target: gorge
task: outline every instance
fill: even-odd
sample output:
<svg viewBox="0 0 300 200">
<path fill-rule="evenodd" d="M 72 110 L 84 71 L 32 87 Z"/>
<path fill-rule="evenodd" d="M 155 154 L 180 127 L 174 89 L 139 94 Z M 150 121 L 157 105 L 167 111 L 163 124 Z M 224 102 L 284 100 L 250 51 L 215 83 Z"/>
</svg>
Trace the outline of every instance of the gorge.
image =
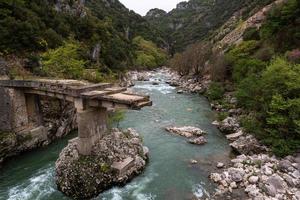
<svg viewBox="0 0 300 200">
<path fill-rule="evenodd" d="M 191 0 L 179 3 L 170 13 L 159 9 L 152 9 L 144 16 L 140 16 L 117 0 L 2 0 L 0 7 L 0 199 L 125 199 L 163 199 L 209 199 L 300 200 L 300 0 Z"/>
</svg>

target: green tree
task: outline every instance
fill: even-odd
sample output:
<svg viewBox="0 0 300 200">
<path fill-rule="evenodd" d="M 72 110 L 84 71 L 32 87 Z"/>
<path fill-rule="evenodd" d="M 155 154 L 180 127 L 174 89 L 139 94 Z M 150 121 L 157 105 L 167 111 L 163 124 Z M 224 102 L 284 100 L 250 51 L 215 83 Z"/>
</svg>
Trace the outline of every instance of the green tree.
<svg viewBox="0 0 300 200">
<path fill-rule="evenodd" d="M 166 63 L 167 58 L 167 54 L 161 49 L 156 46 L 153 42 L 145 40 L 145 39 L 140 36 L 133 38 L 133 45 L 135 45 L 137 50 L 136 51 L 136 58 L 134 62 L 135 65 L 139 67 L 148 68 L 152 68 L 161 66 Z"/>
<path fill-rule="evenodd" d="M 42 68 L 45 73 L 49 76 L 63 78 L 68 78 L 77 79 L 82 77 L 84 70 L 85 61 L 80 58 L 79 50 L 80 48 L 80 43 L 74 40 L 70 39 L 70 40 L 64 42 L 63 46 L 59 47 L 55 49 L 51 49 L 46 52 L 42 54 Z"/>
</svg>

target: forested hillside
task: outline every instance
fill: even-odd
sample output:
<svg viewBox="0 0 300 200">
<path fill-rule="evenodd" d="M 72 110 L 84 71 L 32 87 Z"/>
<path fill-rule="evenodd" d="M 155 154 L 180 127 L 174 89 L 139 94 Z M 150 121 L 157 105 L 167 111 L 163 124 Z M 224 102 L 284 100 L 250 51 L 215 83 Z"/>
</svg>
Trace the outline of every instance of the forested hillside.
<svg viewBox="0 0 300 200">
<path fill-rule="evenodd" d="M 158 9 L 150 10 L 145 17 L 151 24 L 156 26 L 163 33 L 165 41 L 166 41 L 170 49 L 171 53 L 184 50 L 185 47 L 199 40 L 210 37 L 216 29 L 223 25 L 226 21 L 234 15 L 242 20 L 243 20 L 250 16 L 258 9 L 272 1 L 273 0 L 192 0 L 180 3 L 179 3 L 175 9 L 168 13 Z"/>
<path fill-rule="evenodd" d="M 54 75 L 48 73 L 50 65 L 56 66 L 57 72 L 61 76 L 67 75 L 67 78 L 77 78 L 86 74 L 90 77 L 85 69 L 92 69 L 93 75 L 96 80 L 99 79 L 102 73 L 111 74 L 111 71 L 118 71 L 133 67 L 136 62 L 137 55 L 135 54 L 140 50 L 137 44 L 132 42 L 136 36 L 143 37 L 147 40 L 152 40 L 158 43 L 160 37 L 149 23 L 140 16 L 129 10 L 118 1 L 102 0 L 98 1 L 94 0 L 80 1 L 54 0 L 5 0 L 0 2 L 0 54 L 8 59 L 16 60 L 16 58 L 22 58 L 20 65 L 27 66 L 30 71 L 38 75 Z M 11 69 L 13 75 L 18 75 L 18 69 Z M 67 62 L 62 58 L 72 58 L 72 60 Z M 67 65 L 59 66 L 63 63 L 67 63 Z M 47 70 L 43 69 L 44 63 Z M 147 66 L 135 66 L 136 67 L 149 67 Z M 157 63 L 151 63 L 154 67 Z M 70 74 L 74 68 L 75 72 Z M 158 48 L 154 45 L 150 47 Z M 13 68 L 17 65 L 15 62 Z M 160 56 L 165 59 L 164 55 Z M 152 55 L 147 55 L 152 58 Z"/>
</svg>

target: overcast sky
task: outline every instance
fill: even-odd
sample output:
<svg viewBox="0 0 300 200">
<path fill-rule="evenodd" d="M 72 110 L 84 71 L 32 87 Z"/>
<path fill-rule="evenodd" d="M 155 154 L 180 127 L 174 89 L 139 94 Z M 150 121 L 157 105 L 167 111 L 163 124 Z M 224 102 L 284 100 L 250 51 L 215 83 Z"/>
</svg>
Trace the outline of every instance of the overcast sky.
<svg viewBox="0 0 300 200">
<path fill-rule="evenodd" d="M 143 16 L 151 9 L 154 8 L 158 8 L 162 9 L 166 11 L 169 11 L 176 7 L 177 3 L 184 1 L 185 0 L 120 0 L 125 6 L 131 10 L 133 10 Z"/>
</svg>

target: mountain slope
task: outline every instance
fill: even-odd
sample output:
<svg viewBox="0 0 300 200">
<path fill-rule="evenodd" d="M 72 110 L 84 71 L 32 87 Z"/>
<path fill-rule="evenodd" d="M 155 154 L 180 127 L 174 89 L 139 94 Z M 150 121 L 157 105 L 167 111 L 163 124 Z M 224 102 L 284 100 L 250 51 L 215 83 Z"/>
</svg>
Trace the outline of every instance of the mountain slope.
<svg viewBox="0 0 300 200">
<path fill-rule="evenodd" d="M 81 58 L 86 61 L 86 67 L 105 68 L 122 70 L 133 64 L 135 57 L 136 48 L 132 41 L 135 37 L 140 36 L 148 40 L 159 42 L 159 36 L 153 27 L 144 19 L 139 15 L 129 10 L 117 0 L 76 0 L 72 1 L 66 0 L 4 0 L 0 2 L 0 55 L 5 56 L 11 55 L 21 57 L 30 57 L 38 55 L 42 52 L 62 46 L 65 40 L 73 39 L 79 41 Z"/>
<path fill-rule="evenodd" d="M 201 40 L 207 37 L 234 15 L 239 15 L 242 21 L 251 15 L 251 12 L 255 12 L 255 8 L 259 9 L 263 6 L 271 2 L 273 0 L 191 0 L 187 2 L 182 2 L 177 5 L 177 7 L 168 13 L 165 13 L 158 9 L 150 10 L 145 17 L 151 24 L 155 26 L 164 34 L 164 38 L 169 45 L 172 53 L 176 51 L 182 51 L 187 46 L 199 40 Z"/>
</svg>

